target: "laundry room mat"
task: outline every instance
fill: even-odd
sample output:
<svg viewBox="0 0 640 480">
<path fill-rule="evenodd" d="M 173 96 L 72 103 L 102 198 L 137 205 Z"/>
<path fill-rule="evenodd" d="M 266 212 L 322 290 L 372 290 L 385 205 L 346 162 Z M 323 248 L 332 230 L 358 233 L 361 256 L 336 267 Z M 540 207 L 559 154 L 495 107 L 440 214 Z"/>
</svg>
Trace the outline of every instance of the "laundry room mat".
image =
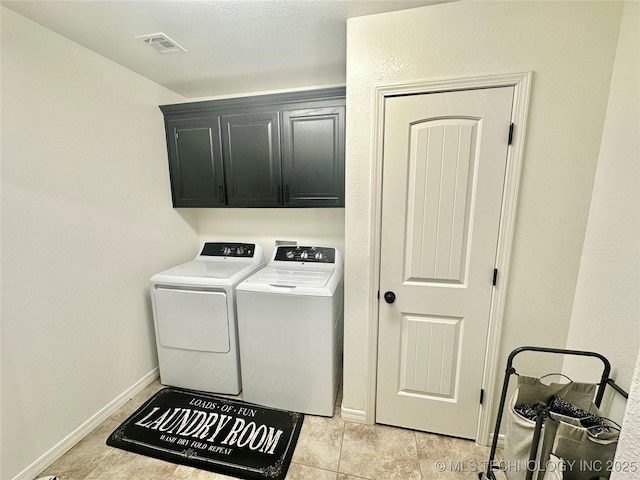
<svg viewBox="0 0 640 480">
<path fill-rule="evenodd" d="M 168 387 L 159 391 L 118 427 L 108 438 L 106 443 L 110 446 L 171 462 L 245 479 L 257 479 L 284 480 L 300 433 L 304 417 L 301 413 L 272 409 L 222 397 L 172 387 Z"/>
</svg>

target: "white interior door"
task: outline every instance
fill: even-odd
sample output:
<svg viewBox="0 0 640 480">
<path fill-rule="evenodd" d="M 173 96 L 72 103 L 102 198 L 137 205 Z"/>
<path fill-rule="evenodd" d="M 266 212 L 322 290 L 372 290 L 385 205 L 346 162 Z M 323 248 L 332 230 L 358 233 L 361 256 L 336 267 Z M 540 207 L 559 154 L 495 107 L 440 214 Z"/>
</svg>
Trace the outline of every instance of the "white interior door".
<svg viewBox="0 0 640 480">
<path fill-rule="evenodd" d="M 494 88 L 390 97 L 385 102 L 378 364 L 376 422 L 467 438 L 476 438 L 501 208 L 514 87 Z M 385 299 L 386 291 L 396 295 L 393 304 Z"/>
</svg>

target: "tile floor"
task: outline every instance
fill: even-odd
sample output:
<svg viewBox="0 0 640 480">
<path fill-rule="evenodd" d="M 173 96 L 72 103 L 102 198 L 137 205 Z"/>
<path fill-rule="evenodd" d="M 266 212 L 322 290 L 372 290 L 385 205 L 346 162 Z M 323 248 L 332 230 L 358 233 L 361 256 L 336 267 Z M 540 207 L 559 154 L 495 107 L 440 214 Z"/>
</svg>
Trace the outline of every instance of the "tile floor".
<svg viewBox="0 0 640 480">
<path fill-rule="evenodd" d="M 338 400 L 334 416 L 330 418 L 306 415 L 286 480 L 356 480 L 360 479 L 381 480 L 440 480 L 477 479 L 479 471 L 485 471 L 484 466 L 490 449 L 465 440 L 379 425 L 370 426 L 342 421 L 340 417 Z M 61 480 L 223 480 L 231 477 L 173 464 L 109 447 L 105 444 L 106 438 L 123 421 L 162 386 L 157 380 L 137 395 L 57 461 L 38 476 L 55 475 Z"/>
</svg>

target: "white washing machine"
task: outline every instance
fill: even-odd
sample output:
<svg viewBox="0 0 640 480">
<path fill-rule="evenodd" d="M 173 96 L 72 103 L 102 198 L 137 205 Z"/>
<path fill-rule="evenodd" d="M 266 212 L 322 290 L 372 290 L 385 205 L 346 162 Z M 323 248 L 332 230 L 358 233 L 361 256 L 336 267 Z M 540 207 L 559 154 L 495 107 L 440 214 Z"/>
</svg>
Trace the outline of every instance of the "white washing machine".
<svg viewBox="0 0 640 480">
<path fill-rule="evenodd" d="M 334 247 L 278 246 L 268 266 L 251 276 L 236 288 L 244 401 L 262 405 L 316 415 L 333 416 L 336 396 L 342 369 L 343 315 L 343 271 L 341 254 Z"/>
<path fill-rule="evenodd" d="M 203 391 L 237 395 L 241 390 L 241 375 L 239 361 L 235 289 L 238 284 L 265 264 L 263 253 L 259 245 L 243 243 L 205 243 L 199 255 L 193 260 L 157 274 L 151 278 L 151 294 L 160 372 L 162 384 Z"/>
</svg>

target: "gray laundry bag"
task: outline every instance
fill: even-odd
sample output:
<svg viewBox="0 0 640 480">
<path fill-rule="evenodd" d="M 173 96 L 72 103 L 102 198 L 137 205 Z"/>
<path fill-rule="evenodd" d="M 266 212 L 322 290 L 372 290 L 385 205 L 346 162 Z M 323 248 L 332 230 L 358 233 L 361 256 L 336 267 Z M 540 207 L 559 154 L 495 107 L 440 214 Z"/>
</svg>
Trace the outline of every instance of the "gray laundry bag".
<svg viewBox="0 0 640 480">
<path fill-rule="evenodd" d="M 503 454 L 503 461 L 501 467 L 508 480 L 525 480 L 528 468 L 541 473 L 540 464 L 541 458 L 548 457 L 541 451 L 546 442 L 540 442 L 535 462 L 531 465 L 529 462 L 535 427 L 535 421 L 523 417 L 515 411 L 515 407 L 524 404 L 532 405 L 541 402 L 547 406 L 552 396 L 559 397 L 589 412 L 593 411 L 593 401 L 598 385 L 593 383 L 582 383 L 570 381 L 566 383 L 552 383 L 546 384 L 540 381 L 546 377 L 538 378 L 518 375 L 518 386 L 511 399 L 504 418 L 506 426 Z M 543 426 L 543 438 L 545 426 Z"/>
<path fill-rule="evenodd" d="M 546 422 L 543 442 L 542 453 L 545 469 L 543 480 L 582 480 L 609 479 L 612 469 L 619 436 L 619 430 L 617 426 L 595 434 L 593 429 L 583 427 L 578 419 L 567 417 L 552 412 Z"/>
</svg>

